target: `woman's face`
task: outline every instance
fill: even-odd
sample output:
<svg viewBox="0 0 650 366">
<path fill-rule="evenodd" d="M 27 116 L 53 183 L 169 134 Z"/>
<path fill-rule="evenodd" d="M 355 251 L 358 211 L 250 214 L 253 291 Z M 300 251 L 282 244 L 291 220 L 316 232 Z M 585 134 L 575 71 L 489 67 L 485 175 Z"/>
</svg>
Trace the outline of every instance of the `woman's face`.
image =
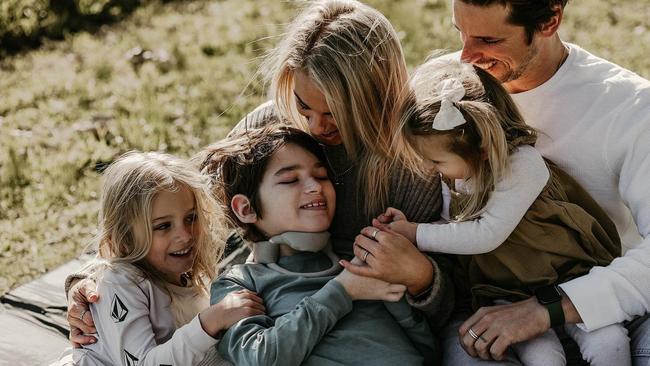
<svg viewBox="0 0 650 366">
<path fill-rule="evenodd" d="M 321 91 L 306 73 L 302 71 L 297 71 L 294 76 L 294 95 L 296 100 L 298 112 L 307 118 L 310 132 L 313 136 L 322 143 L 328 145 L 338 145 L 342 143 L 342 140 L 334 118 L 326 101 L 325 95 Z"/>
</svg>

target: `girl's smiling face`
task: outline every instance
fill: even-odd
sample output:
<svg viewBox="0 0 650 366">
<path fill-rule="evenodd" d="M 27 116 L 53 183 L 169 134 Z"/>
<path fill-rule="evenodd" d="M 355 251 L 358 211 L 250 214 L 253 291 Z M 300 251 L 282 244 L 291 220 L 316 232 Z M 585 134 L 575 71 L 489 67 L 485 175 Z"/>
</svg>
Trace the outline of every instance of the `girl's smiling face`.
<svg viewBox="0 0 650 366">
<path fill-rule="evenodd" d="M 433 169 L 441 174 L 448 179 L 465 179 L 470 178 L 471 170 L 470 165 L 460 156 L 448 150 L 449 137 L 442 135 L 427 135 L 415 137 L 416 147 L 422 157 L 433 165 Z"/>
<path fill-rule="evenodd" d="M 194 223 L 196 219 L 195 201 L 193 192 L 184 185 L 173 191 L 164 190 L 157 193 L 152 204 L 151 221 L 152 233 L 152 243 L 150 249 L 145 258 L 147 262 L 161 272 L 169 283 L 180 284 L 180 275 L 191 269 L 195 256 L 196 251 L 195 244 L 198 233 L 198 227 Z"/>
<path fill-rule="evenodd" d="M 276 151 L 270 159 L 266 168 L 259 190 L 260 212 L 255 223 L 256 228 L 269 237 L 289 231 L 308 232 L 320 232 L 328 230 L 335 212 L 335 192 L 324 165 L 317 157 L 298 145 L 289 143 Z"/>
</svg>

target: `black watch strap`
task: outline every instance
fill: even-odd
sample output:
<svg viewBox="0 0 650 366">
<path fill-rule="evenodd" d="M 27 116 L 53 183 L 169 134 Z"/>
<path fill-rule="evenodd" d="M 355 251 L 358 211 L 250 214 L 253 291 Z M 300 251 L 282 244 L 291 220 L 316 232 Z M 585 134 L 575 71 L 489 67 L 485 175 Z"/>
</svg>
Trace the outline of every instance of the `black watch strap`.
<svg viewBox="0 0 650 366">
<path fill-rule="evenodd" d="M 565 318 L 561 300 L 554 302 L 543 305 L 547 308 L 550 318 L 551 327 L 554 327 L 565 324 Z"/>
<path fill-rule="evenodd" d="M 558 285 L 548 285 L 537 288 L 534 292 L 537 299 L 540 304 L 546 307 L 549 313 L 551 327 L 554 327 L 565 324 L 565 318 L 562 306 L 562 292 Z"/>
</svg>

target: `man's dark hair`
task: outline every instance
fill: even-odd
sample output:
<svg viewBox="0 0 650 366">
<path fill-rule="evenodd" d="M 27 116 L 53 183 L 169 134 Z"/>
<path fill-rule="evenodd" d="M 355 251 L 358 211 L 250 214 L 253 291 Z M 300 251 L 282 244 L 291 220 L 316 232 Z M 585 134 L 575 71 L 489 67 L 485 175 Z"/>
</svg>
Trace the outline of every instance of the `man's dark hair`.
<svg viewBox="0 0 650 366">
<path fill-rule="evenodd" d="M 494 4 L 498 4 L 503 6 L 510 10 L 508 20 L 511 24 L 524 27 L 529 45 L 532 41 L 534 33 L 540 30 L 542 25 L 550 20 L 555 14 L 554 8 L 559 5 L 563 8 L 569 0 L 460 0 L 465 3 L 478 6 L 489 6 Z"/>
<path fill-rule="evenodd" d="M 282 147 L 288 144 L 295 144 L 303 148 L 312 154 L 325 165 L 327 160 L 320 145 L 312 136 L 298 129 L 278 124 L 262 128 L 242 130 L 204 149 L 198 156 L 201 172 L 212 177 L 212 193 L 223 209 L 232 227 L 242 229 L 244 238 L 253 241 L 262 240 L 261 235 L 253 226 L 240 222 L 230 207 L 231 199 L 238 194 L 242 194 L 248 198 L 252 209 L 261 218 L 262 210 L 259 194 L 259 189 L 270 158 Z"/>
</svg>

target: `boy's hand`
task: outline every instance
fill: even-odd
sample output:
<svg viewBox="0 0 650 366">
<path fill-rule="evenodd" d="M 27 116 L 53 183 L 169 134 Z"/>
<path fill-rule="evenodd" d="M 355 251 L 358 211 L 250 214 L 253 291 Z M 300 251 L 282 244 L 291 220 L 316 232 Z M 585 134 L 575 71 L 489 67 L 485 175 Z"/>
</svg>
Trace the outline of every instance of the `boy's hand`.
<svg viewBox="0 0 650 366">
<path fill-rule="evenodd" d="M 74 348 L 78 348 L 82 345 L 92 344 L 96 342 L 96 338 L 85 334 L 95 333 L 96 331 L 89 307 L 89 304 L 99 301 L 99 296 L 97 293 L 97 285 L 91 278 L 86 278 L 77 282 L 69 289 L 68 296 L 68 301 L 67 318 L 70 328 L 70 342 Z"/>
<path fill-rule="evenodd" d="M 242 319 L 253 316 L 265 314 L 266 310 L 263 304 L 263 300 L 253 292 L 245 289 L 228 293 L 222 300 L 206 309 L 199 314 L 199 319 L 204 330 L 210 335 L 214 337 L 221 331 L 225 330 Z"/>
<path fill-rule="evenodd" d="M 382 230 L 389 229 L 404 236 L 410 241 L 415 244 L 416 242 L 417 223 L 409 222 L 404 214 L 400 210 L 390 207 L 383 213 L 371 222 L 373 226 Z"/>
<path fill-rule="evenodd" d="M 356 275 L 344 269 L 338 276 L 332 279 L 342 284 L 349 296 L 354 300 L 379 300 L 395 302 L 400 300 L 406 290 L 406 286 L 398 284 L 392 284 L 378 279 Z M 357 261 L 357 263 L 362 261 L 355 258 L 353 262 Z"/>
</svg>

